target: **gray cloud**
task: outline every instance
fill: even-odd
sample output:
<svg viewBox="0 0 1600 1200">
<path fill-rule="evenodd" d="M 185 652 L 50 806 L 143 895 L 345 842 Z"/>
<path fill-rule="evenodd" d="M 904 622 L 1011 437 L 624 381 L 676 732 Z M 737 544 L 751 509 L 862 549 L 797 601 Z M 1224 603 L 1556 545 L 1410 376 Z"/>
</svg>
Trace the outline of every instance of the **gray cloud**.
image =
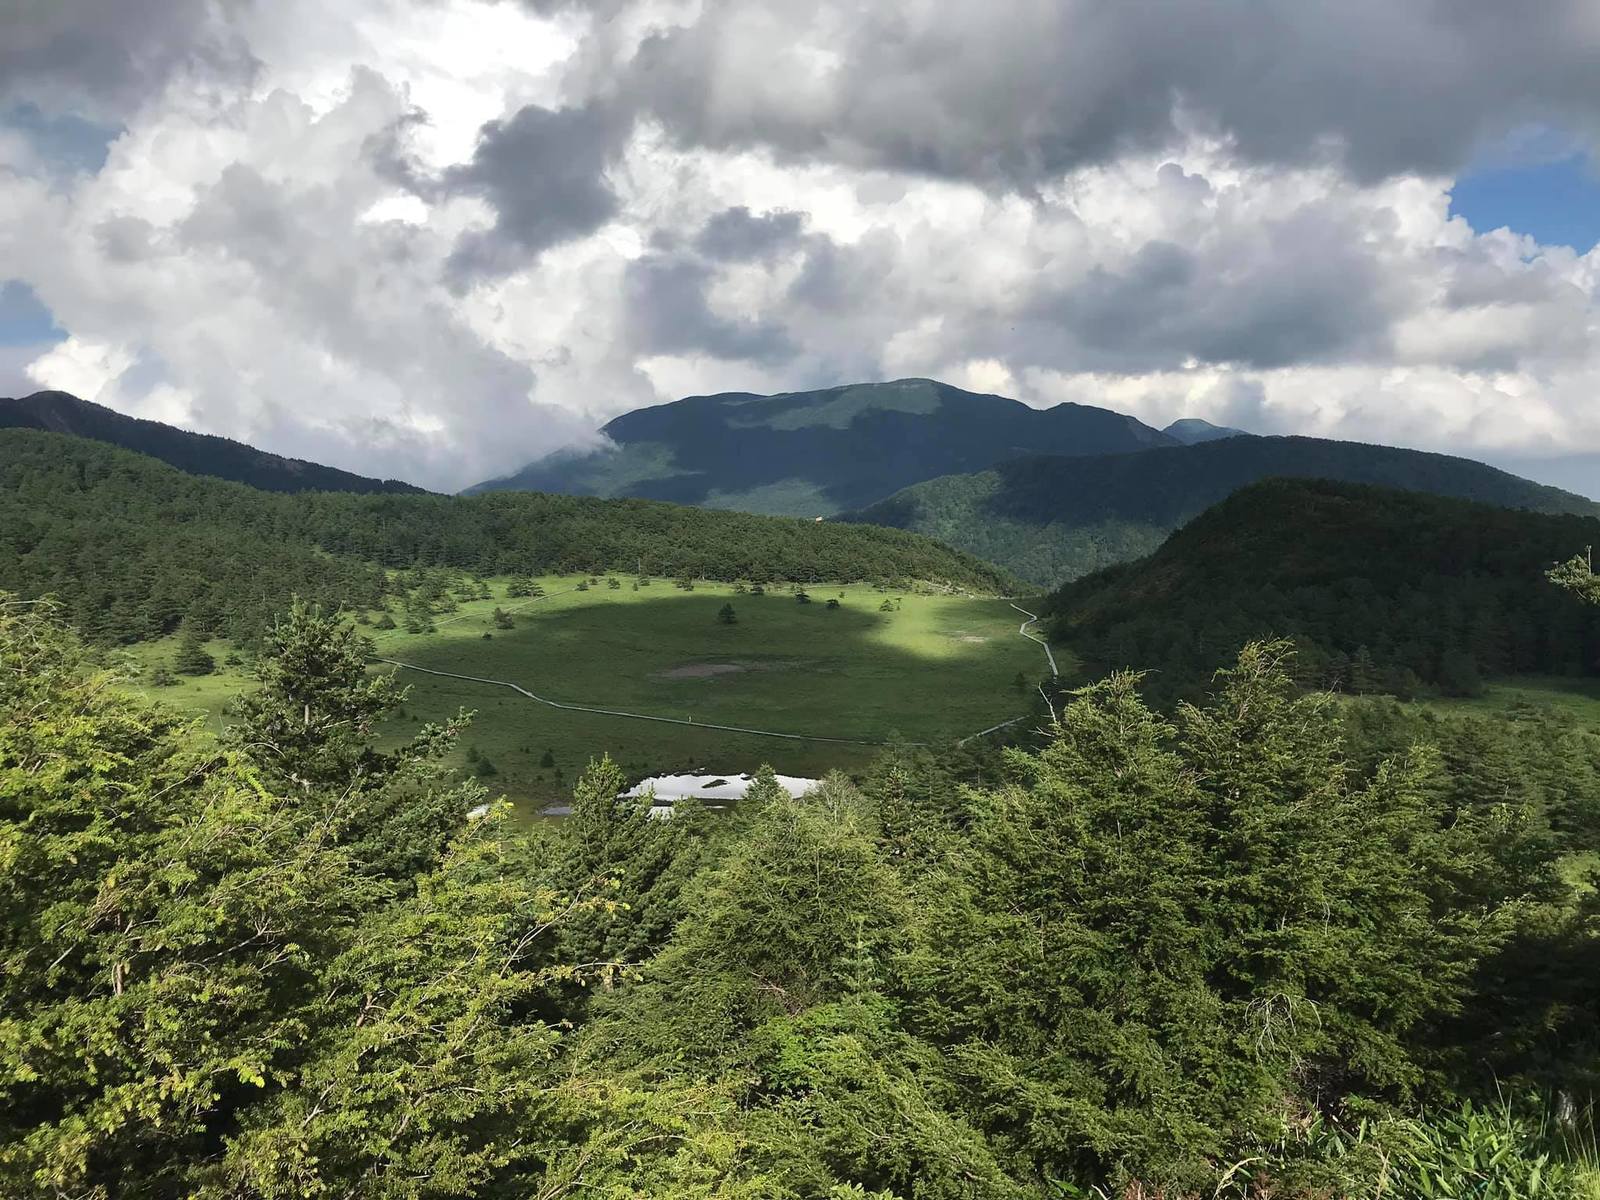
<svg viewBox="0 0 1600 1200">
<path fill-rule="evenodd" d="M 627 270 L 624 289 L 631 340 L 637 351 L 648 354 L 705 354 L 725 360 L 746 359 L 762 363 L 780 362 L 796 354 L 796 347 L 781 325 L 769 320 L 731 320 L 714 313 L 707 300 L 707 291 L 713 279 L 713 271 L 702 263 L 655 253 L 633 262 Z"/>
<path fill-rule="evenodd" d="M 0 107 L 28 100 L 47 112 L 72 113 L 115 125 L 133 108 L 159 91 L 176 71 L 190 71 L 211 79 L 238 81 L 249 77 L 259 64 L 228 27 L 229 17 L 252 6 L 254 0 L 10 0 L 0 28 Z"/>
<path fill-rule="evenodd" d="M 725 261 L 740 261 L 768 259 L 798 241 L 804 224 L 803 214 L 790 211 L 780 211 L 753 216 L 748 207 L 738 206 L 723 210 L 709 219 L 696 238 L 696 247 L 708 257 Z"/>
<path fill-rule="evenodd" d="M 485 124 L 472 162 L 448 172 L 442 184 L 447 191 L 481 194 L 496 211 L 496 223 L 488 230 L 467 235 L 455 251 L 453 266 L 462 275 L 503 273 L 524 265 L 548 247 L 594 232 L 617 212 L 618 198 L 605 173 L 628 130 L 614 111 L 600 105 L 552 110 L 529 104 L 508 119 Z"/>
<path fill-rule="evenodd" d="M 1271 163 L 1340 162 L 1366 180 L 1404 171 L 1444 172 L 1463 164 L 1484 140 L 1536 119 L 1573 125 L 1592 135 L 1600 126 L 1600 89 L 1593 83 L 1600 33 L 1590 0 L 1531 0 L 1522 6 L 1494 0 L 1354 0 L 1336 5 L 1250 0 L 1151 0 L 1113 5 L 1091 0 L 1001 0 L 987 5 L 861 5 L 834 0 L 799 6 L 784 0 L 711 0 L 697 22 L 647 40 L 631 66 L 628 93 L 687 144 L 727 148 L 766 147 L 782 155 L 1028 188 L 1067 170 L 1134 151 L 1159 151 L 1180 141 L 1185 124 L 1228 136 L 1246 160 Z"/>
</svg>

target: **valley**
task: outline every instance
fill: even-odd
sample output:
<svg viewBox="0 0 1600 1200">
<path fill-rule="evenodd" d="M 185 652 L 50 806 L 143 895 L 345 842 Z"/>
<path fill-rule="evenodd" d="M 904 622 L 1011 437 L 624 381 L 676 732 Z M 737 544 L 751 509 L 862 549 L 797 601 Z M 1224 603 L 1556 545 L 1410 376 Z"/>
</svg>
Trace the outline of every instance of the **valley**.
<svg viewBox="0 0 1600 1200">
<path fill-rule="evenodd" d="M 393 743 L 466 707 L 478 715 L 447 764 L 507 795 L 525 816 L 569 798 L 573 781 L 592 756 L 609 753 L 633 779 L 674 770 L 748 771 L 765 762 L 784 774 L 820 776 L 832 769 L 859 770 L 889 741 L 949 743 L 1029 712 L 1040 703 L 1032 682 L 1048 672 L 1044 650 L 1017 630 L 1020 619 L 1007 600 L 862 585 L 808 585 L 809 604 L 775 584 L 754 595 L 746 586 L 700 581 L 688 592 L 661 578 L 635 590 L 633 576 L 579 586 L 586 576 L 549 576 L 537 578 L 542 598 L 510 597 L 508 577 L 485 579 L 492 597 L 461 601 L 426 634 L 362 626 L 379 658 L 411 664 L 417 671 L 374 664 L 374 671 L 396 669 L 410 696 L 383 733 Z M 245 664 L 225 665 L 234 647 L 220 639 L 207 644 L 218 671 L 157 687 L 156 669 L 173 661 L 181 639 L 168 636 L 123 651 L 139 670 L 136 689 L 152 699 L 201 718 L 213 734 L 224 726 L 226 702 L 252 684 Z M 563 704 L 628 711 L 654 720 L 551 708 L 503 686 L 449 676 L 502 680 Z M 777 737 L 715 729 L 714 724 L 769 731 Z M 495 624 L 497 608 L 510 616 L 511 629 Z M 724 604 L 734 607 L 732 624 L 718 618 Z"/>
<path fill-rule="evenodd" d="M 1510 4 L 648 2 L 641 0 L 11 0 L 0 17 L 0 1200 L 1600 1200 L 1600 57 L 1600 0 Z"/>
</svg>

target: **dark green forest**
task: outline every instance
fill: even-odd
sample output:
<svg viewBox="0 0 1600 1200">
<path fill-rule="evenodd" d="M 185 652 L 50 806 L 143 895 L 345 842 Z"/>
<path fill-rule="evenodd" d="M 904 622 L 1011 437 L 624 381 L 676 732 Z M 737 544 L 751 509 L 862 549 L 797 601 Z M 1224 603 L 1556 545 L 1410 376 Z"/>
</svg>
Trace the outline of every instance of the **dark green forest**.
<svg viewBox="0 0 1600 1200">
<path fill-rule="evenodd" d="M 1536 512 L 1600 517 L 1600 504 L 1466 459 L 1392 447 L 1300 437 L 1237 436 L 1201 444 L 1081 458 L 1019 457 L 974 474 L 952 475 L 918 484 L 844 519 L 899 527 L 930 536 L 1002 566 L 1035 584 L 1049 587 L 1153 552 L 1174 530 L 1243 487 L 1270 477 L 1308 478 L 1387 486 Z"/>
<path fill-rule="evenodd" d="M 1300 692 L 1285 643 L 1247 646 L 1204 704 L 1165 717 L 1142 702 L 1135 677 L 1121 674 L 1076 692 L 1030 743 L 996 756 L 890 749 L 858 782 L 835 776 L 798 801 L 765 775 L 730 816 L 681 806 L 672 820 L 648 820 L 609 760 L 590 764 L 567 821 L 514 827 L 479 784 L 442 777 L 437 759 L 468 727 L 468 714 L 379 751 L 372 730 L 405 696 L 389 676 L 372 674 L 355 629 L 301 607 L 283 615 L 262 645 L 255 692 L 221 746 L 124 692 L 47 606 L 7 599 L 0 612 L 0 1195 L 24 1198 L 638 1197 L 948 1200 L 988 1198 L 1593 1196 L 1588 1120 L 1559 1099 L 1591 1096 L 1597 1080 L 1600 909 L 1564 865 L 1595 846 L 1595 735 L 1561 723 L 1436 725 L 1384 701 L 1350 707 Z"/>
<path fill-rule="evenodd" d="M 170 633 L 185 620 L 250 645 L 295 595 L 330 607 L 374 607 L 401 588 L 387 569 L 449 568 L 481 575 L 618 571 L 756 581 L 925 581 L 973 591 L 1004 592 L 1010 580 L 990 565 L 902 531 L 719 512 L 648 502 L 508 492 L 473 498 L 316 492 L 281 495 L 178 471 L 152 459 L 93 441 L 31 430 L 0 430 L 0 585 L 22 596 L 57 595 L 74 625 L 93 640 L 130 642 Z"/>
<path fill-rule="evenodd" d="M 1515 674 L 1592 675 L 1600 670 L 1600 611 L 1545 582 L 1547 567 L 1600 540 L 1600 519 L 1536 514 L 1388 489 L 1319 481 L 1271 480 L 1242 490 L 1176 532 L 1154 555 L 1066 584 L 1047 600 L 1054 637 L 1073 647 L 1090 673 L 1132 667 L 1153 671 L 1146 688 L 1164 699 L 1202 696 L 1212 670 L 1249 641 L 1266 636 L 1291 637 L 1299 649 L 1296 671 L 1308 686 L 1358 693 L 1474 695 L 1485 677 Z"/>
</svg>

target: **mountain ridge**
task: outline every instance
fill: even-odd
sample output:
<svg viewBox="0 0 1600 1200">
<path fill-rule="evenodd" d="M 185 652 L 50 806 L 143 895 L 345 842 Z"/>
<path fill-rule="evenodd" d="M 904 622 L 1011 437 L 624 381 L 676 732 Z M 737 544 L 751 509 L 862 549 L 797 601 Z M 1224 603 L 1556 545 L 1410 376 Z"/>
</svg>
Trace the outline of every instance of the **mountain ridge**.
<svg viewBox="0 0 1600 1200">
<path fill-rule="evenodd" d="M 985 471 L 924 481 L 841 520 L 886 525 L 921 533 L 994 562 L 1034 582 L 1048 587 L 1152 552 L 1173 531 L 1239 489 L 1272 477 L 1319 479 L 1389 487 L 1543 513 L 1600 516 L 1600 503 L 1465 458 L 1373 444 L 1289 436 L 1273 437 L 1244 434 L 1183 446 L 1153 448 L 1133 454 L 1068 459 L 1036 455 L 998 464 Z"/>
<path fill-rule="evenodd" d="M 270 492 L 335 491 L 368 494 L 425 494 L 426 490 L 400 480 L 371 478 L 301 459 L 277 455 L 229 438 L 188 431 L 166 423 L 132 417 L 61 391 L 44 390 L 22 397 L 0 397 L 0 428 L 25 428 L 81 437 L 153 457 L 189 474 L 227 480 Z"/>
<path fill-rule="evenodd" d="M 1067 403 L 1039 410 L 1012 398 L 966 391 L 934 380 L 913 378 L 765 395 L 738 391 L 688 397 L 623 413 L 601 428 L 611 445 L 598 451 L 551 454 L 508 476 L 466 488 L 467 494 L 499 490 L 532 490 L 646 498 L 775 515 L 830 516 L 874 502 L 911 483 L 955 471 L 980 469 L 1007 458 L 1044 451 L 1072 456 L 1122 452 L 1174 444 L 1176 440 L 1130 416 L 1094 406 Z"/>
</svg>

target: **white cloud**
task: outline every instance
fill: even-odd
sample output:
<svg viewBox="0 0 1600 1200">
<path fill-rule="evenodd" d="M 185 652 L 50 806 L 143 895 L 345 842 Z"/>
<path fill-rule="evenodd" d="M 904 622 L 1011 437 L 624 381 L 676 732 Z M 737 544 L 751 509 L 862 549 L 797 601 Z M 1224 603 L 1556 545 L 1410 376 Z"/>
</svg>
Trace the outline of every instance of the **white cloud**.
<svg viewBox="0 0 1600 1200">
<path fill-rule="evenodd" d="M 793 389 L 873 377 L 926 375 L 1043 404 L 1067 399 L 1119 408 L 1158 424 L 1189 414 L 1268 432 L 1304 432 L 1488 454 L 1600 451 L 1592 398 L 1600 384 L 1599 251 L 1583 256 L 1448 217 L 1450 174 L 1480 140 L 1533 119 L 1563 119 L 1576 139 L 1592 135 L 1600 102 L 1582 82 L 1599 34 L 1581 4 L 1550 0 L 1548 20 L 1513 29 L 1485 11 L 1425 19 L 1372 1 L 1254 24 L 1251 5 L 1091 6 L 1014 0 L 981 12 L 955 5 L 609 0 L 569 4 L 476 0 L 143 4 L 162 52 L 144 51 L 132 25 L 91 55 L 64 34 L 104 16 L 92 0 L 72 0 L 27 41 L 54 67 L 16 75 L 1 102 L 23 100 L 124 120 L 102 169 L 63 176 L 23 130 L 0 127 L 0 277 L 26 280 L 72 337 L 31 359 L 31 377 L 119 407 L 362 471 L 451 488 L 508 470 L 629 408 L 699 391 Z"/>
</svg>

